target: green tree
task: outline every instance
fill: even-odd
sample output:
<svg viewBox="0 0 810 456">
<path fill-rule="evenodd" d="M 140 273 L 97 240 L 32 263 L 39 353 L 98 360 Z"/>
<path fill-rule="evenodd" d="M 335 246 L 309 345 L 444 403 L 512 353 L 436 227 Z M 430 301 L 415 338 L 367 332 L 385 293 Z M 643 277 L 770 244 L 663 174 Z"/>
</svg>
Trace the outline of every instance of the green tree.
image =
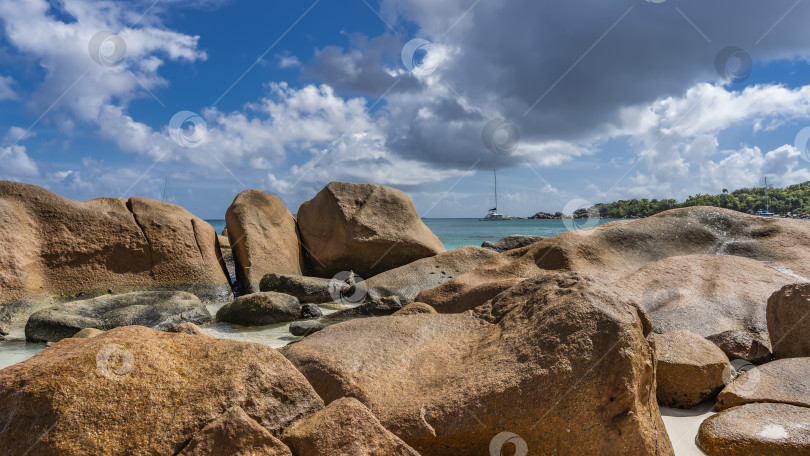
<svg viewBox="0 0 810 456">
<path fill-rule="evenodd" d="M 691 195 L 680 203 L 673 199 L 632 199 L 594 205 L 591 209 L 598 210 L 600 216 L 607 218 L 624 218 L 645 217 L 677 207 L 706 206 L 720 207 L 743 212 L 753 213 L 769 205 L 771 211 L 783 215 L 789 213 L 797 214 L 810 213 L 810 181 L 783 188 L 772 188 L 768 190 L 768 199 L 764 187 L 738 189 L 730 192 L 726 188 L 722 189 L 722 193 L 718 195 L 699 194 Z"/>
</svg>

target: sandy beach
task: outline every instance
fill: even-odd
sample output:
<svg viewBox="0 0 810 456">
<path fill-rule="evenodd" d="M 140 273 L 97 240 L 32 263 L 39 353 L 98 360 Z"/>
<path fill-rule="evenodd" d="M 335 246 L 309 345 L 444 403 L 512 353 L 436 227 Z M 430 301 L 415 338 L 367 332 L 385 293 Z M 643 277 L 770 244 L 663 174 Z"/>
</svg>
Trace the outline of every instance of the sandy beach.
<svg viewBox="0 0 810 456">
<path fill-rule="evenodd" d="M 707 401 L 692 409 L 684 410 L 661 406 L 661 414 L 674 449 L 676 456 L 705 456 L 705 453 L 696 445 L 695 440 L 700 425 L 705 419 L 714 414 L 715 401 Z"/>
</svg>

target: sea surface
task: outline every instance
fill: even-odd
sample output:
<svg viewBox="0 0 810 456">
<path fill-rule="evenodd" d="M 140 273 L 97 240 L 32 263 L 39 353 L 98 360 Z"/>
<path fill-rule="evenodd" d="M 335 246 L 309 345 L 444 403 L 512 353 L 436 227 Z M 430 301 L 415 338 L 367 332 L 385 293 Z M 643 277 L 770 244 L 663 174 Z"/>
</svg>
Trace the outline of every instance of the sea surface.
<svg viewBox="0 0 810 456">
<path fill-rule="evenodd" d="M 448 250 L 467 245 L 479 246 L 485 241 L 496 241 L 510 234 L 553 236 L 565 231 L 575 223 L 587 223 L 585 227 L 608 222 L 613 220 L 593 220 L 585 221 L 559 220 L 525 220 L 483 221 L 471 218 L 428 218 L 422 220 L 439 238 Z M 289 323 L 258 327 L 243 327 L 222 323 L 205 327 L 214 337 L 260 343 L 277 348 L 299 339 L 288 332 Z M 19 325 L 11 328 L 11 332 L 6 341 L 0 341 L 0 369 L 29 358 L 46 348 L 46 344 L 29 343 L 25 342 L 24 327 Z M 225 226 L 225 220 L 207 220 L 219 235 Z M 226 303 L 212 303 L 207 306 L 212 315 Z M 335 311 L 332 309 L 322 308 L 324 315 Z"/>
<path fill-rule="evenodd" d="M 493 242 L 512 234 L 536 235 L 550 237 L 568 230 L 569 226 L 574 228 L 594 226 L 616 220 L 612 219 L 568 220 L 553 219 L 549 220 L 539 220 L 517 219 L 498 221 L 482 221 L 476 218 L 424 218 L 423 222 L 436 234 L 448 250 L 467 245 L 475 245 L 479 246 L 485 241 Z M 221 233 L 225 225 L 225 220 L 206 220 L 213 226 L 217 233 Z"/>
</svg>

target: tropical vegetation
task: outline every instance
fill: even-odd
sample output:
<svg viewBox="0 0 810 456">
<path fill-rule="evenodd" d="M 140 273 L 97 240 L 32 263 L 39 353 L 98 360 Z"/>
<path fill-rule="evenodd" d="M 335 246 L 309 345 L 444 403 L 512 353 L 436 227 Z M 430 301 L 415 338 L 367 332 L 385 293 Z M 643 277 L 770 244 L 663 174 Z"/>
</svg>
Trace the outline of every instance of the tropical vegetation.
<svg viewBox="0 0 810 456">
<path fill-rule="evenodd" d="M 601 218 L 625 218 L 644 217 L 675 208 L 695 206 L 709 206 L 725 208 L 748 213 L 754 213 L 769 206 L 769 211 L 783 215 L 798 215 L 810 213 L 810 181 L 783 188 L 769 188 L 766 196 L 766 187 L 744 188 L 730 192 L 725 188 L 717 195 L 699 194 L 689 197 L 684 201 L 679 203 L 674 199 L 638 199 L 624 200 L 608 203 L 599 203 L 590 208 L 589 213 L 598 212 Z"/>
</svg>

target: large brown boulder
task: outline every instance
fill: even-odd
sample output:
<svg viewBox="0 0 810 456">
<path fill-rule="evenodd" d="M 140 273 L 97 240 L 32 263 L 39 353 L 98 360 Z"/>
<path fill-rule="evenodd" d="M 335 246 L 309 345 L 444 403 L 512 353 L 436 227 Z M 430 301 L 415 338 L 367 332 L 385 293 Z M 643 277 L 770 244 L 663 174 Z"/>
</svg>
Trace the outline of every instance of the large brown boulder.
<svg viewBox="0 0 810 456">
<path fill-rule="evenodd" d="M 304 202 L 299 209 L 297 215 L 301 239 L 309 255 L 310 265 L 316 276 L 330 277 L 341 271 L 353 271 L 365 278 L 445 251 L 441 242 L 425 225 L 419 217 L 409 197 L 402 191 L 379 185 L 331 182 L 311 200 Z"/>
<path fill-rule="evenodd" d="M 770 362 L 747 371 L 727 386 L 718 396 L 717 410 L 721 410 L 745 404 L 758 402 L 783 403 L 806 407 L 810 407 L 810 358 L 790 358 Z"/>
<path fill-rule="evenodd" d="M 221 416 L 210 423 L 197 433 L 177 456 L 292 456 L 290 449 L 254 420 L 240 406 L 234 406 L 224 412 Z"/>
<path fill-rule="evenodd" d="M 666 333 L 654 335 L 658 366 L 657 371 L 657 397 L 660 404 L 671 407 L 689 409 L 716 395 L 725 385 L 723 376 L 729 365 L 729 361 L 725 354 L 711 342 L 693 333 L 686 331 L 671 331 Z"/>
<path fill-rule="evenodd" d="M 43 456 L 100 455 L 176 455 L 191 438 L 230 408 L 238 406 L 270 433 L 277 435 L 291 423 L 320 409 L 323 403 L 304 377 L 280 354 L 267 346 L 157 331 L 139 326 L 130 326 L 111 330 L 90 339 L 65 339 L 28 360 L 0 371 L 0 455 L 34 454 Z"/>
<path fill-rule="evenodd" d="M 705 207 L 692 207 L 671 210 L 639 220 L 610 222 L 593 228 L 566 232 L 522 248 L 501 253 L 469 273 L 461 275 L 437 287 L 423 291 L 416 300 L 432 305 L 438 312 L 461 312 L 477 306 L 523 279 L 561 271 L 575 271 L 585 273 L 624 288 L 619 280 L 642 268 L 665 258 L 689 255 L 719 254 L 720 258 L 743 257 L 767 263 L 757 281 L 749 286 L 729 278 L 728 282 L 744 290 L 733 294 L 731 299 L 738 300 L 750 292 L 755 294 L 770 293 L 781 288 L 784 275 L 810 277 L 810 232 L 805 221 L 758 217 L 724 209 Z M 679 281 L 701 276 L 680 265 Z M 665 330 L 684 329 L 706 336 L 701 329 L 672 325 Z M 724 280 L 714 272 L 707 275 L 717 281 Z M 737 328 L 736 323 L 733 328 L 719 326 L 714 332 Z M 654 290 L 641 283 L 639 290 Z M 669 283 L 666 287 L 678 287 L 678 281 Z M 766 284 L 765 291 L 757 291 L 761 284 Z M 711 288 L 705 288 L 704 292 L 711 297 Z"/>
<path fill-rule="evenodd" d="M 697 438 L 697 445 L 710 456 L 810 456 L 810 408 L 781 404 L 756 403 L 731 408 L 709 418 L 701 424 Z"/>
<path fill-rule="evenodd" d="M 382 426 L 376 417 L 361 403 L 353 398 L 341 398 L 333 402 L 320 411 L 293 424 L 284 431 L 282 439 L 297 455 L 316 456 L 418 456 L 420 455 L 400 439 Z"/>
<path fill-rule="evenodd" d="M 351 295 L 355 293 L 352 289 L 355 278 L 348 274 L 345 278 L 325 278 L 297 275 L 288 275 L 271 273 L 265 275 L 260 282 L 260 292 L 274 292 L 287 294 L 295 297 L 302 303 L 311 303 L 322 304 L 339 301 L 341 296 L 347 293 Z"/>
<path fill-rule="evenodd" d="M 475 311 L 458 314 L 419 314 L 360 319 L 336 324 L 285 348 L 285 354 L 300 370 L 327 403 L 345 396 L 356 398 L 374 412 L 384 426 L 423 455 L 488 455 L 490 441 L 504 429 L 521 437 L 534 454 L 582 455 L 614 453 L 618 447 L 626 454 L 673 455 L 660 415 L 655 395 L 655 356 L 646 338 L 653 329 L 642 312 L 622 298 L 609 284 L 577 274 L 557 274 L 526 281 L 502 294 Z"/>
<path fill-rule="evenodd" d="M 189 291 L 204 299 L 220 299 L 230 297 L 230 285 L 220 260 L 216 234 L 210 225 L 178 206 L 142 198 L 102 198 L 81 202 L 66 199 L 40 187 L 21 183 L 0 181 L 0 245 L 4 246 L 0 251 L 0 303 L 8 308 L 20 319 L 30 314 L 33 308 L 60 296 L 72 298 L 77 295 L 90 296 L 104 293 L 111 288 L 116 292 L 160 288 Z"/>
<path fill-rule="evenodd" d="M 388 296 L 396 296 L 406 303 L 412 302 L 421 291 L 430 288 L 437 286 L 459 275 L 472 270 L 498 254 L 492 250 L 473 246 L 463 246 L 386 271 L 367 279 L 364 284 L 370 297 L 377 299 Z"/>
<path fill-rule="evenodd" d="M 292 321 L 301 318 L 302 308 L 297 298 L 285 294 L 273 292 L 260 292 L 238 297 L 232 302 L 220 308 L 215 317 L 217 322 L 226 322 L 246 326 L 259 326 Z"/>
<path fill-rule="evenodd" d="M 768 297 L 785 284 L 795 282 L 795 278 L 753 259 L 727 255 L 685 255 L 666 258 L 649 264 L 615 282 L 629 297 L 642 305 L 648 312 L 658 332 L 685 330 L 707 337 L 733 330 L 742 332 L 752 339 L 768 348 L 769 344 L 766 311 Z"/>
<path fill-rule="evenodd" d="M 708 336 L 707 339 L 716 345 L 725 353 L 730 360 L 743 360 L 753 363 L 760 364 L 771 358 L 772 354 L 765 342 L 757 338 L 752 337 L 749 331 L 743 330 L 730 330 Z"/>
<path fill-rule="evenodd" d="M 810 357 L 810 283 L 799 283 L 785 286 L 774 293 L 767 301 L 767 324 L 769 331 L 773 354 L 778 358 L 805 357 Z"/>
<path fill-rule="evenodd" d="M 237 283 L 242 293 L 258 292 L 261 279 L 267 273 L 294 274 L 301 274 L 306 271 L 304 264 L 304 256 L 301 248 L 295 219 L 280 199 L 261 190 L 249 189 L 238 194 L 225 214 L 228 236 L 234 259 Z"/>
</svg>

